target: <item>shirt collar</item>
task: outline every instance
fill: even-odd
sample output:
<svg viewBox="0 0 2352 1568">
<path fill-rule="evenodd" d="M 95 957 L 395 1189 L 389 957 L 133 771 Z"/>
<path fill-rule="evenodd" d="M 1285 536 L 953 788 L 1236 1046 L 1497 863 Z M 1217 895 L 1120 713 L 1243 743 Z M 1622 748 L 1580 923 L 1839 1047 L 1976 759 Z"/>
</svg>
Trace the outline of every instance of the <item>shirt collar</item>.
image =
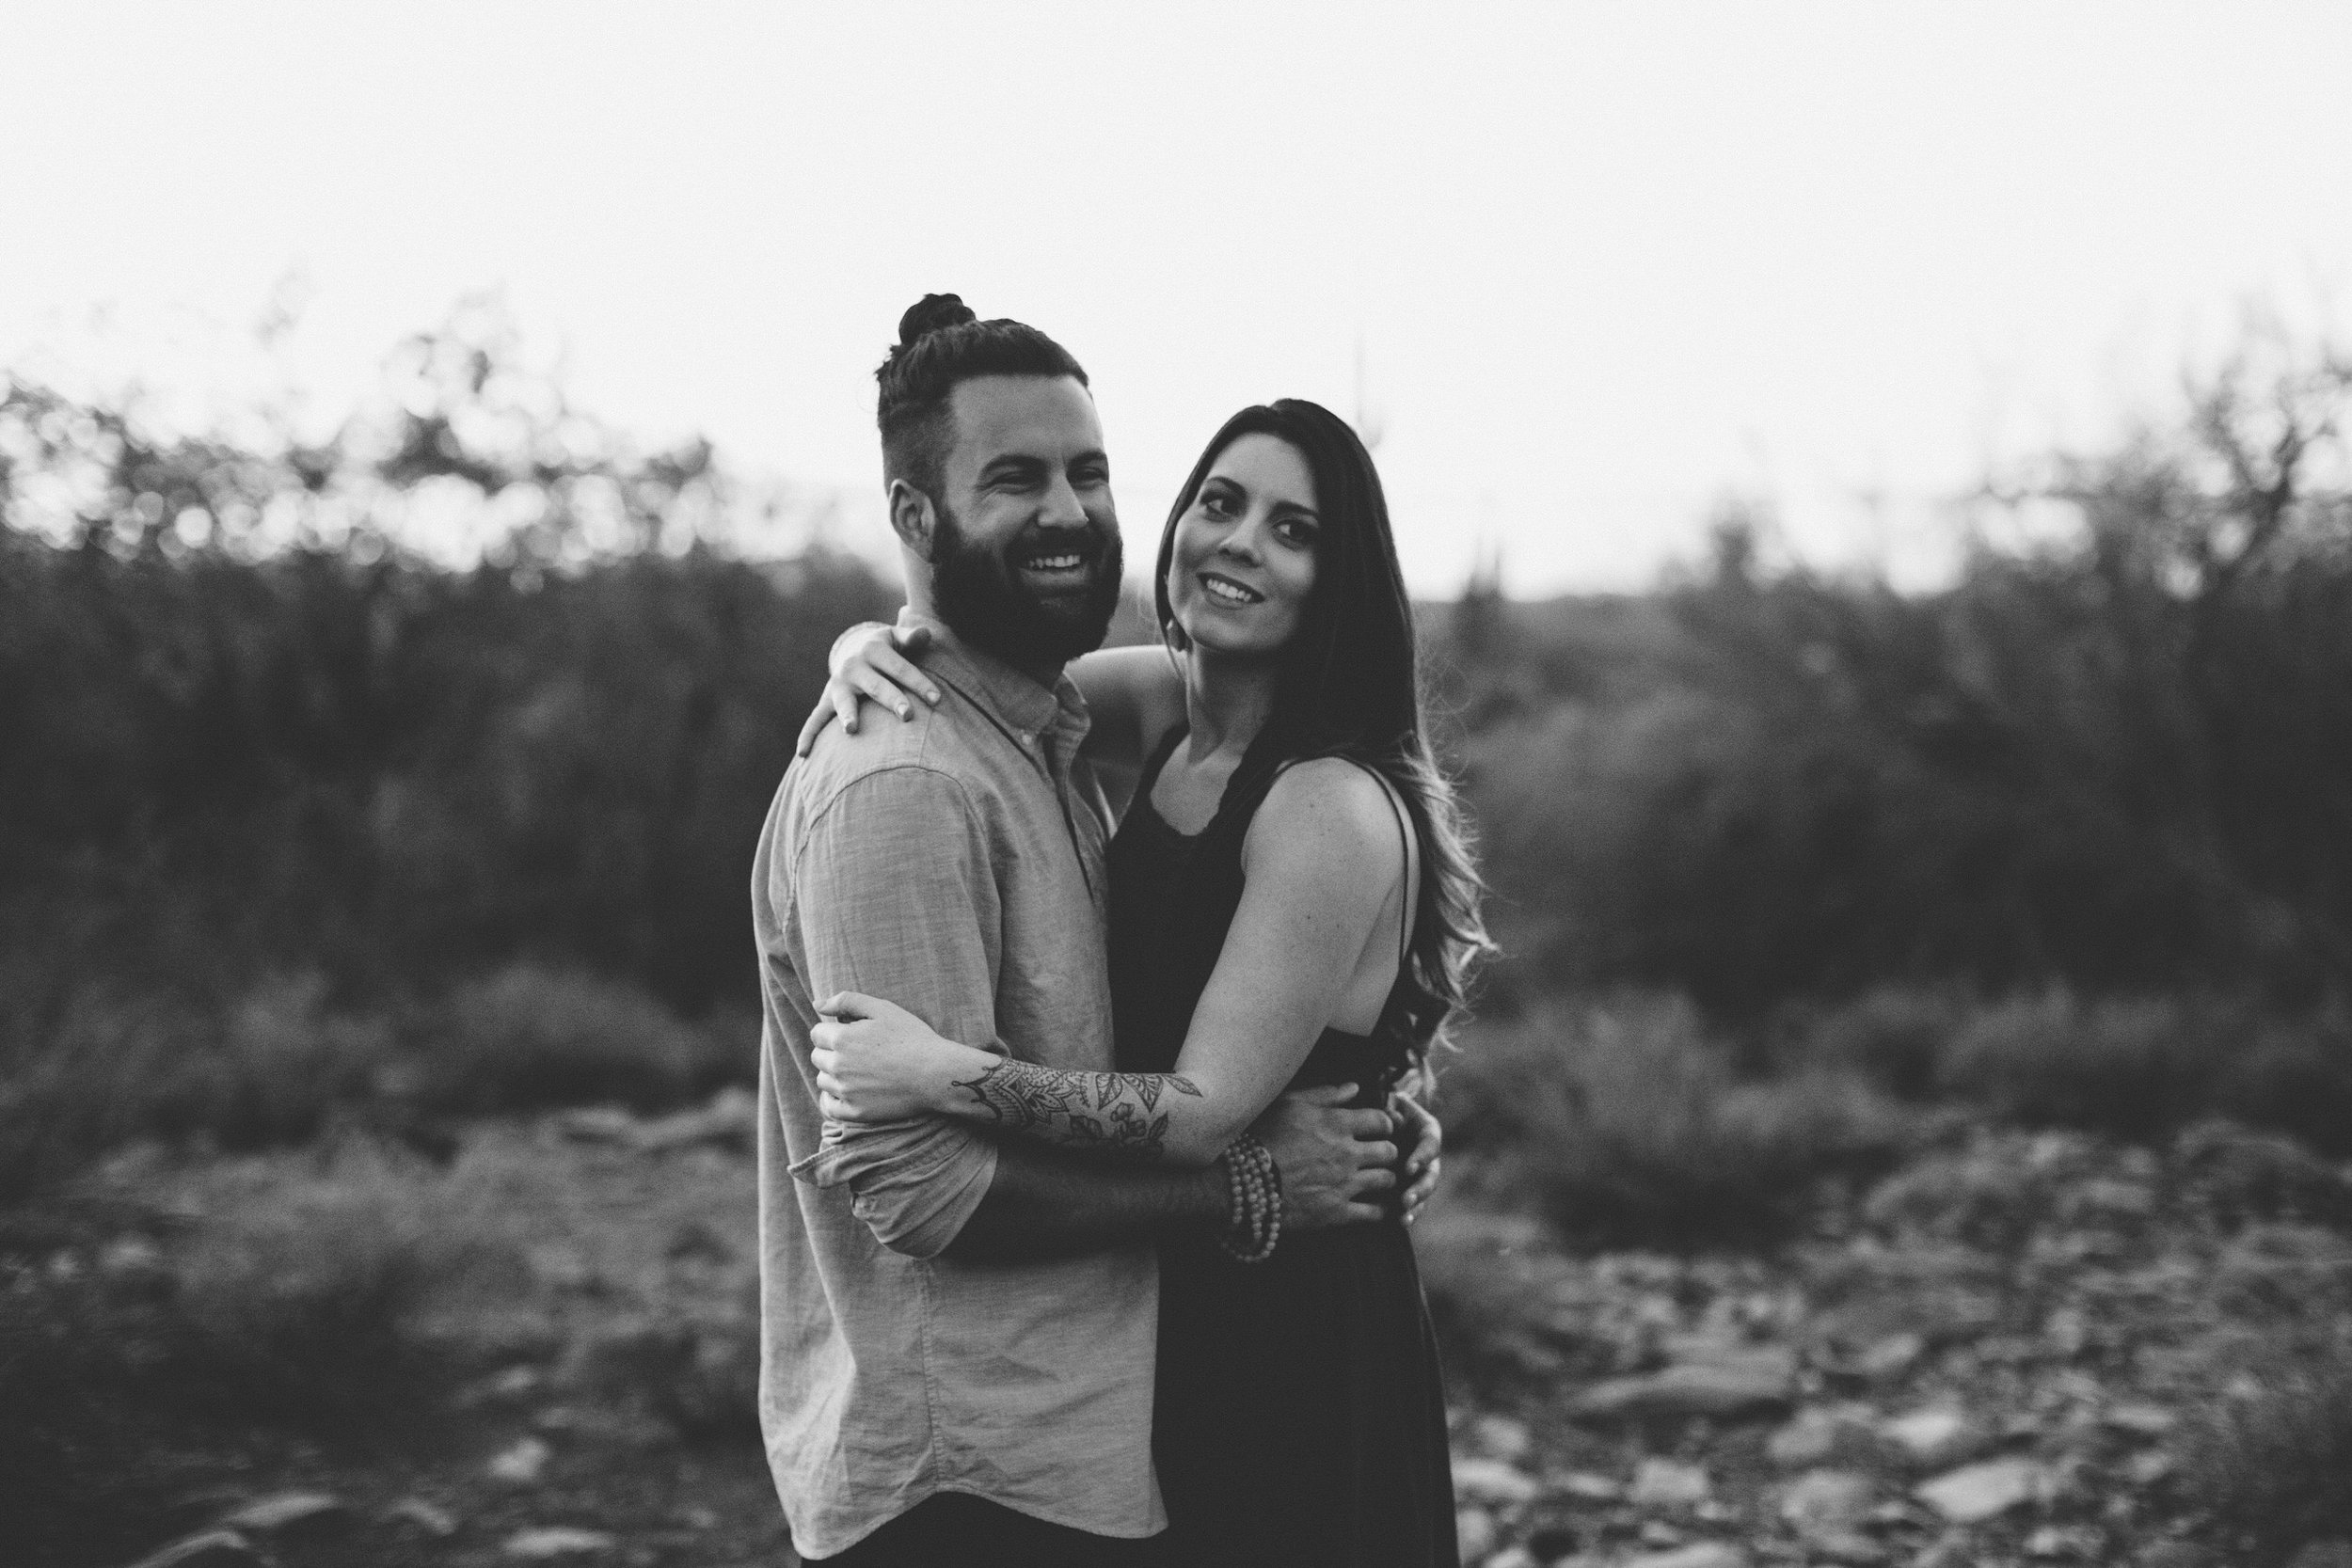
<svg viewBox="0 0 2352 1568">
<path fill-rule="evenodd" d="M 962 639 L 935 617 L 902 609 L 898 621 L 901 626 L 923 626 L 931 629 L 934 650 L 924 659 L 925 667 L 962 693 L 1025 746 L 1039 746 L 1049 732 L 1071 732 L 1070 745 L 1084 737 L 1090 721 L 1083 698 L 1067 673 L 1058 674 L 1050 690 L 1003 660 Z"/>
</svg>

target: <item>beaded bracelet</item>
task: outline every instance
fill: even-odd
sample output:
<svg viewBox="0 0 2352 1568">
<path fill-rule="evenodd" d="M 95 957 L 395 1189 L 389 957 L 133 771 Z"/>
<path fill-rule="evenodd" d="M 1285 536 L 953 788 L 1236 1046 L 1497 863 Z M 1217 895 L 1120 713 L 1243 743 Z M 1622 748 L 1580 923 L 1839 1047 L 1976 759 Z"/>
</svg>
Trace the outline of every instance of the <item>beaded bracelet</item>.
<svg viewBox="0 0 2352 1568">
<path fill-rule="evenodd" d="M 1279 1239 L 1282 1202 L 1279 1168 L 1270 1152 L 1254 1135 L 1245 1134 L 1227 1150 L 1226 1158 L 1231 1201 L 1228 1228 L 1216 1238 L 1221 1248 L 1240 1262 L 1260 1262 L 1271 1256 Z"/>
</svg>

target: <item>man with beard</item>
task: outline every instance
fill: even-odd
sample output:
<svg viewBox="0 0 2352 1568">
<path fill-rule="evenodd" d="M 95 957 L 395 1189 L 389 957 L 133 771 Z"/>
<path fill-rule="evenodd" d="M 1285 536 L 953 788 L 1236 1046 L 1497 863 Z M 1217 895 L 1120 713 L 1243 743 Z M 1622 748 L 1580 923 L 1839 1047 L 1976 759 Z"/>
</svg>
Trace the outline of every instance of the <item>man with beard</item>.
<svg viewBox="0 0 2352 1568">
<path fill-rule="evenodd" d="M 811 1560 L 864 1565 L 965 1561 L 1089 1565 L 1152 1561 L 1165 1523 L 1150 1457 L 1157 1283 L 1152 1239 L 1167 1226 L 1228 1224 L 1235 1194 L 1224 1164 L 1195 1173 L 1121 1167 L 982 1135 L 944 1118 L 869 1126 L 825 1122 L 809 1054 L 815 999 L 850 990 L 894 998 L 944 1035 L 1058 1069 L 1101 1071 L 1114 1067 L 1105 948 L 1107 805 L 1079 749 L 1089 719 L 1062 663 L 1100 644 L 1120 594 L 1120 546 L 1102 435 L 1083 369 L 1052 339 L 1016 321 L 980 322 L 951 294 L 912 308 L 877 378 L 891 518 L 902 548 L 910 622 L 931 632 L 925 673 L 939 700 L 898 723 L 832 730 L 785 777 L 762 837 L 754 876 L 755 925 L 763 960 L 759 1176 L 763 1348 L 759 1404 L 768 1452 L 797 1550 Z M 1367 1197 L 1395 1156 L 1382 1114 L 1343 1110 L 1323 1091 L 1280 1101 L 1258 1128 L 1281 1171 L 1288 1227 L 1378 1218 Z"/>
</svg>

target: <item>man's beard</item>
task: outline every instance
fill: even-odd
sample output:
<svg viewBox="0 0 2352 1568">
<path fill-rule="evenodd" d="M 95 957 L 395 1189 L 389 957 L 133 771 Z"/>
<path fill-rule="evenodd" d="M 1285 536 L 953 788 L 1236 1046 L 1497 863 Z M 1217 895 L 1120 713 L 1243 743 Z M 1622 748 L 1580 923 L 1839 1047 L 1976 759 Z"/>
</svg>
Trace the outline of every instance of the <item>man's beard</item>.
<svg viewBox="0 0 2352 1568">
<path fill-rule="evenodd" d="M 1060 665 L 1101 645 L 1120 599 L 1123 548 L 1116 526 L 1025 531 L 1001 550 L 975 545 L 967 538 L 953 511 L 941 503 L 933 536 L 932 578 L 934 609 L 956 635 L 1020 670 Z M 1057 547 L 1089 555 L 1092 578 L 1083 596 L 1044 598 L 1020 582 L 1012 559 L 1053 553 Z"/>
</svg>

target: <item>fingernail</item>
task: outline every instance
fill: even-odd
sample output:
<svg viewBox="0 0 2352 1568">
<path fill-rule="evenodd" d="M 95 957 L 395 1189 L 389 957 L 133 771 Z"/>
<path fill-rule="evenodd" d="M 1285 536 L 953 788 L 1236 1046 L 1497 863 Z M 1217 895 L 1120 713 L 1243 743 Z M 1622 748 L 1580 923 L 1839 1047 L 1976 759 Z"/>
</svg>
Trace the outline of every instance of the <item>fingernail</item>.
<svg viewBox="0 0 2352 1568">
<path fill-rule="evenodd" d="M 924 694 L 929 702 L 935 705 L 941 701 L 940 693 L 935 690 L 927 690 Z"/>
</svg>

